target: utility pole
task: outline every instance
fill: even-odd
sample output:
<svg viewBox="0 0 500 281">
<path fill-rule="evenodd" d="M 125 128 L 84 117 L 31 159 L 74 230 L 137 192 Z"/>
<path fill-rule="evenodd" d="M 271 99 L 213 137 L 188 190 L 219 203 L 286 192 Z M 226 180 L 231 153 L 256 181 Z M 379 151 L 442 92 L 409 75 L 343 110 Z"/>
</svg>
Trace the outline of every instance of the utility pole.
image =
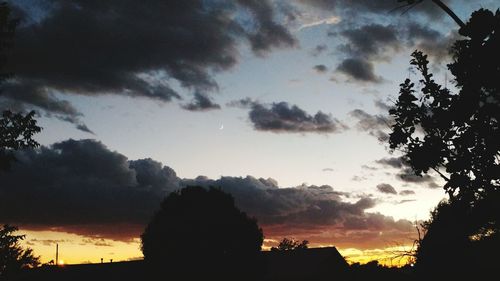
<svg viewBox="0 0 500 281">
<path fill-rule="evenodd" d="M 55 262 L 56 260 L 55 264 L 58 265 L 59 265 L 58 258 L 58 243 L 56 243 L 56 257 Z"/>
</svg>

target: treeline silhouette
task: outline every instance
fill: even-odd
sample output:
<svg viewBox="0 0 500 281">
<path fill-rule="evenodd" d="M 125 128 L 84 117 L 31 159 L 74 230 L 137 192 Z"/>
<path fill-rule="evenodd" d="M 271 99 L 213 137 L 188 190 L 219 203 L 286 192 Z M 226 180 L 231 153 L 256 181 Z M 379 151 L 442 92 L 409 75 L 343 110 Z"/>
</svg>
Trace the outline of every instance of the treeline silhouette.
<svg viewBox="0 0 500 281">
<path fill-rule="evenodd" d="M 459 92 L 455 95 L 448 89 L 436 83 L 429 69 L 427 56 L 418 50 L 413 53 L 411 64 L 421 73 L 420 88 L 416 88 L 414 83 L 409 78 L 401 85 L 400 94 L 394 108 L 389 111 L 395 120 L 389 142 L 392 149 L 398 149 L 404 152 L 404 159 L 418 176 L 432 170 L 439 174 L 446 183 L 444 187 L 449 199 L 440 203 L 432 213 L 431 219 L 422 225 L 424 236 L 418 242 L 418 247 L 415 254 L 417 275 L 421 278 L 484 278 L 497 275 L 498 250 L 500 250 L 500 111 L 500 11 L 492 12 L 483 8 L 473 13 L 469 21 L 460 28 L 459 33 L 465 38 L 455 42 L 451 49 L 453 60 L 448 66 L 449 71 L 453 74 L 455 85 Z"/>
</svg>

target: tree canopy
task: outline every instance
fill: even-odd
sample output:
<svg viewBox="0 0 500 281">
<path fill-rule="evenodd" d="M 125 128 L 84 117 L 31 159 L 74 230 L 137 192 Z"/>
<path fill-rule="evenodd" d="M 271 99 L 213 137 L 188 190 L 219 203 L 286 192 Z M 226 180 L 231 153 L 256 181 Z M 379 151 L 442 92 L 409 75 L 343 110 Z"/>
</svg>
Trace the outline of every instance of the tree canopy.
<svg viewBox="0 0 500 281">
<path fill-rule="evenodd" d="M 496 270 L 493 261 L 500 242 L 500 132 L 499 128 L 500 112 L 500 61 L 498 55 L 500 48 L 500 11 L 493 12 L 482 9 L 473 13 L 469 21 L 461 27 L 459 33 L 466 38 L 455 42 L 451 49 L 453 60 L 447 67 L 453 76 L 457 93 L 453 93 L 447 88 L 436 83 L 429 69 L 427 56 L 418 50 L 413 53 L 411 63 L 422 76 L 417 85 L 409 79 L 401 84 L 399 97 L 394 108 L 389 111 L 395 120 L 389 140 L 391 149 L 404 152 L 403 158 L 418 176 L 433 169 L 446 181 L 444 188 L 450 199 L 441 203 L 431 214 L 431 219 L 422 225 L 426 235 L 420 240 L 416 255 L 418 268 L 424 273 L 431 273 L 435 278 L 438 271 L 441 277 L 470 277 L 487 276 Z"/>
<path fill-rule="evenodd" d="M 307 249 L 308 247 L 309 241 L 305 240 L 299 241 L 292 238 L 288 238 L 284 237 L 280 242 L 277 247 L 272 247 L 271 250 L 274 251 L 283 251 L 298 250 Z"/>
<path fill-rule="evenodd" d="M 459 91 L 456 95 L 448 89 L 436 83 L 429 70 L 427 56 L 418 50 L 413 53 L 411 63 L 423 75 L 418 89 L 410 79 L 401 84 L 400 94 L 395 106 L 389 113 L 396 119 L 389 139 L 391 149 L 402 149 L 406 160 L 417 174 L 427 173 L 431 169 L 439 173 L 446 182 L 445 189 L 451 199 L 462 199 L 472 203 L 500 189 L 500 132 L 499 128 L 500 110 L 500 63 L 498 59 L 498 51 L 500 47 L 500 12 L 493 13 L 487 10 L 480 10 L 473 13 L 469 22 L 460 30 L 461 34 L 469 34 L 468 38 L 456 42 L 452 48 L 453 62 L 447 66 L 455 78 L 455 85 Z"/>
<path fill-rule="evenodd" d="M 14 113 L 8 110 L 7 110 L 2 113 L 2 117 L 0 119 L 0 170 L 4 170 L 9 168 L 10 164 L 15 158 L 13 154 L 13 151 L 25 148 L 31 148 L 38 147 L 40 144 L 33 139 L 33 135 L 41 131 L 41 127 L 37 126 L 37 122 L 34 118 L 35 111 L 30 112 L 25 115 L 21 113 Z"/>
<path fill-rule="evenodd" d="M 232 196 L 216 188 L 205 189 L 201 187 L 191 186 L 170 194 L 161 204 L 160 210 L 155 214 L 142 235 L 142 250 L 146 261 L 157 264 L 175 264 L 178 269 L 188 264 L 199 266 L 227 267 L 233 262 L 243 263 L 256 257 L 260 252 L 263 241 L 263 234 L 255 219 L 250 218 L 236 207 Z"/>
<path fill-rule="evenodd" d="M 35 112 L 23 113 L 14 113 L 9 110 L 2 109 L 0 120 L 0 170 L 4 170 L 9 168 L 11 162 L 15 159 L 12 151 L 20 149 L 40 146 L 33 138 L 33 135 L 41 131 L 41 127 L 37 126 L 37 122 L 34 118 Z M 12 76 L 10 72 L 6 72 L 4 68 L 8 57 L 8 52 L 12 45 L 16 26 L 18 21 L 12 18 L 9 6 L 5 3 L 0 3 L 0 86 L 4 81 Z M 0 88 L 0 95 L 3 93 Z"/>
<path fill-rule="evenodd" d="M 9 280 L 10 277 L 24 268 L 34 267 L 39 265 L 39 258 L 33 255 L 33 251 L 29 248 L 24 249 L 20 244 L 20 241 L 24 239 L 25 235 L 17 235 L 13 234 L 18 230 L 16 226 L 4 225 L 0 230 L 0 280 Z"/>
</svg>

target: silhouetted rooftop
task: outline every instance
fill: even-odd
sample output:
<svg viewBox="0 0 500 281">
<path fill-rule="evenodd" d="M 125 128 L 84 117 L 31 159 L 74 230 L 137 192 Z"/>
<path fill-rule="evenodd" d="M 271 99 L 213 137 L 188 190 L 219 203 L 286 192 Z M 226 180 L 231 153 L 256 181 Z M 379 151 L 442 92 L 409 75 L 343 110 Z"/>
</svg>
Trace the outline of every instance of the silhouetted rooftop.
<svg viewBox="0 0 500 281">
<path fill-rule="evenodd" d="M 327 247 L 323 248 L 312 248 L 300 250 L 286 251 L 269 251 L 263 252 L 266 261 L 267 269 L 267 273 L 264 280 L 318 280 L 331 279 L 344 274 L 348 269 L 348 264 L 335 247 Z"/>
</svg>

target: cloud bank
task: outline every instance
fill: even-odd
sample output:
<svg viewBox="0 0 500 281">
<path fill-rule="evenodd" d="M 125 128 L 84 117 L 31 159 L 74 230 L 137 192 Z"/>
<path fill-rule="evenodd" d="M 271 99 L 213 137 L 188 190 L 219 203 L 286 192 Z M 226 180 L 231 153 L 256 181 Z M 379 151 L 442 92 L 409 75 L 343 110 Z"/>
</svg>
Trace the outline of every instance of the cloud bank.
<svg viewBox="0 0 500 281">
<path fill-rule="evenodd" d="M 35 108 L 65 121 L 71 122 L 83 129 L 81 115 L 73 104 L 61 98 L 60 93 L 67 94 L 94 95 L 109 94 L 148 98 L 163 102 L 183 99 L 179 89 L 195 93 L 195 102 L 184 107 L 190 110 L 217 108 L 212 104 L 208 104 L 199 93 L 205 94 L 218 89 L 213 73 L 226 70 L 237 64 L 239 58 L 238 45 L 242 42 L 248 43 L 255 54 L 261 56 L 274 49 L 297 46 L 296 40 L 285 27 L 275 21 L 275 9 L 269 0 L 210 1 L 196 0 L 174 1 L 151 0 L 146 4 L 131 0 L 91 1 L 79 0 L 56 0 L 48 2 L 29 2 L 36 7 L 29 7 L 23 2 L 11 2 L 23 21 L 17 30 L 10 68 L 17 76 L 4 85 L 1 103 L 20 108 Z M 245 15 L 245 21 L 235 15 Z"/>
<path fill-rule="evenodd" d="M 48 229 L 78 234 L 93 238 L 106 238 L 127 241 L 138 237 L 163 198 L 171 192 L 188 185 L 215 186 L 233 195 L 239 208 L 257 218 L 267 238 L 281 239 L 284 235 L 307 239 L 316 244 L 333 243 L 346 247 L 361 247 L 386 246 L 387 241 L 406 238 L 411 232 L 411 222 L 404 220 L 396 220 L 378 213 L 372 213 L 368 210 L 376 206 L 376 199 L 364 196 L 356 197 L 328 186 L 303 185 L 295 187 L 281 188 L 275 180 L 251 177 L 223 177 L 215 180 L 200 176 L 194 179 L 180 179 L 173 169 L 151 159 L 132 160 L 94 140 L 68 140 L 46 147 L 17 153 L 18 159 L 11 171 L 0 173 L 0 222 L 16 224 L 25 229 L 39 230 Z M 380 239 L 380 233 L 384 233 L 386 239 Z"/>
<path fill-rule="evenodd" d="M 337 133 L 349 128 L 344 123 L 333 117 L 329 114 L 324 113 L 320 111 L 313 115 L 308 113 L 296 105 L 292 105 L 286 102 L 282 102 L 267 104 L 260 103 L 249 98 L 230 102 L 227 106 L 237 107 L 246 109 L 249 108 L 249 119 L 256 131 L 265 131 L 277 133 L 318 133 L 322 134 L 331 133 Z"/>
</svg>

